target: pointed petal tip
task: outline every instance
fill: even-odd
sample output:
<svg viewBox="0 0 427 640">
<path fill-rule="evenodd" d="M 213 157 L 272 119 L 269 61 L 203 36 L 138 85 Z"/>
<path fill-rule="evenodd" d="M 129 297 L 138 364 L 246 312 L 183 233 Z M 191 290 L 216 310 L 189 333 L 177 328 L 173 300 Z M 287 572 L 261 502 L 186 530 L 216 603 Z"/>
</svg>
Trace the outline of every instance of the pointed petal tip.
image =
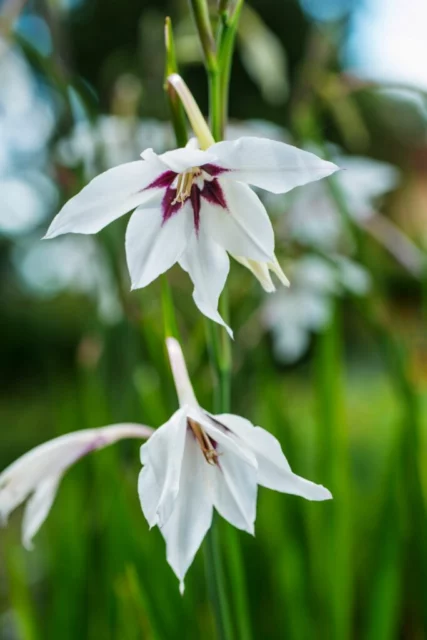
<svg viewBox="0 0 427 640">
<path fill-rule="evenodd" d="M 328 162 L 329 167 L 330 171 L 329 171 L 328 175 L 331 175 L 337 172 L 342 170 L 342 168 L 332 162 Z"/>
<path fill-rule="evenodd" d="M 52 223 L 49 228 L 47 230 L 45 234 L 41 239 L 42 240 L 47 240 L 52 239 L 56 237 L 62 233 L 57 231 L 56 232 L 53 228 L 52 230 Z"/>
<path fill-rule="evenodd" d="M 26 538 L 28 537 L 23 536 L 22 540 L 22 544 L 26 551 L 29 552 L 33 551 L 34 549 L 34 544 L 31 538 Z"/>
<path fill-rule="evenodd" d="M 180 595 L 183 596 L 184 594 L 185 588 L 184 581 L 180 581 L 179 588 Z"/>
<path fill-rule="evenodd" d="M 306 497 L 312 501 L 320 501 L 329 500 L 333 499 L 332 493 L 328 489 L 322 485 L 317 485 L 313 483 L 313 486 L 309 496 Z"/>
</svg>

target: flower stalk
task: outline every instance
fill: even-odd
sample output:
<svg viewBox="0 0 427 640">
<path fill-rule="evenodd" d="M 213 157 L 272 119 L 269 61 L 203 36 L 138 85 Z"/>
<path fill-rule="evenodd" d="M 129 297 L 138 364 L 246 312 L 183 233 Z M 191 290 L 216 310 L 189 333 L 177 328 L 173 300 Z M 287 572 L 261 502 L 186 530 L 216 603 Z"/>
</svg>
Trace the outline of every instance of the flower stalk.
<svg viewBox="0 0 427 640">
<path fill-rule="evenodd" d="M 243 0 L 239 0 L 230 22 L 230 0 L 220 0 L 218 5 L 217 58 L 214 64 L 209 64 L 206 56 L 206 65 L 209 87 L 209 112 L 212 135 L 216 142 L 224 140 L 228 113 L 229 88 L 235 38 Z M 218 628 L 222 638 L 233 638 L 233 629 L 231 625 L 230 606 L 226 596 L 218 522 L 216 522 L 208 533 L 205 546 L 205 561 L 210 593 L 214 603 Z M 232 358 L 230 335 L 208 320 L 208 339 L 210 355 L 216 381 L 214 399 L 215 410 L 222 413 L 230 411 L 231 399 L 231 380 Z M 248 640 L 252 637 L 242 555 L 238 539 L 235 531 L 229 526 L 226 531 L 228 563 L 233 581 L 236 619 L 239 637 Z M 220 312 L 225 322 L 229 323 L 229 303 L 228 290 L 224 288 L 219 303 Z M 202 45 L 206 35 L 199 28 L 199 35 Z M 213 34 L 209 28 L 209 37 Z"/>
<path fill-rule="evenodd" d="M 217 65 L 216 46 L 214 38 L 210 19 L 208 6 L 206 0 L 190 0 L 190 5 L 202 47 L 207 68 L 212 71 L 216 69 Z"/>
<path fill-rule="evenodd" d="M 168 77 L 179 72 L 176 56 L 176 52 L 172 24 L 170 17 L 167 17 L 165 21 L 165 45 L 166 53 L 165 76 L 165 83 L 164 87 L 167 94 L 170 108 L 171 119 L 178 147 L 184 147 L 187 142 L 187 130 L 184 110 L 179 96 L 172 84 L 168 82 Z"/>
</svg>

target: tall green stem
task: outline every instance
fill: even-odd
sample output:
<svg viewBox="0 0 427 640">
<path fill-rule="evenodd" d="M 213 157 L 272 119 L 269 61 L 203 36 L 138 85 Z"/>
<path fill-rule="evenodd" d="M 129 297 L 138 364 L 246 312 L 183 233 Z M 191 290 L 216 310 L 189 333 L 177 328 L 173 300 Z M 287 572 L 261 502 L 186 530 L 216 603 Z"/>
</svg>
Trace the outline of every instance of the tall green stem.
<svg viewBox="0 0 427 640">
<path fill-rule="evenodd" d="M 231 18 L 229 14 L 229 0 L 222 0 L 219 4 L 219 25 L 217 41 L 213 40 L 213 33 L 206 0 L 189 0 L 204 53 L 209 89 L 209 110 L 211 133 L 216 142 L 224 138 L 228 109 L 228 95 L 234 44 L 238 20 L 243 0 L 239 0 Z M 227 640 L 235 637 L 230 612 L 230 598 L 226 597 L 223 567 L 219 536 L 219 522 L 214 522 L 206 537 L 205 552 L 207 572 L 211 596 L 214 604 L 219 636 Z M 208 326 L 208 345 L 215 376 L 214 411 L 220 413 L 230 412 L 231 378 L 231 351 L 229 337 L 225 330 L 209 321 Z M 233 585 L 234 610 L 239 640 L 250 640 L 251 636 L 249 610 L 246 593 L 246 585 L 241 554 L 236 532 L 231 526 L 222 532 L 226 543 L 228 573 Z M 220 302 L 220 312 L 227 323 L 229 315 L 227 293 L 225 289 Z"/>
<path fill-rule="evenodd" d="M 209 111 L 211 130 L 215 141 L 223 140 L 225 128 L 225 118 L 222 97 L 222 92 L 221 75 L 218 69 L 216 68 L 208 70 L 209 90 Z"/>
</svg>

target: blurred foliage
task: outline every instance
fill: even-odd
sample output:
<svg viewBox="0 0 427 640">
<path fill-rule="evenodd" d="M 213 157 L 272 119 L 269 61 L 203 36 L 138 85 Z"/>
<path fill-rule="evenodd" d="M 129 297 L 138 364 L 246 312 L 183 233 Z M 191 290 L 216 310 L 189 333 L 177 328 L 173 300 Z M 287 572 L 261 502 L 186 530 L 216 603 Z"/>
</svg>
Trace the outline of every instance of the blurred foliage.
<svg viewBox="0 0 427 640">
<path fill-rule="evenodd" d="M 348 2 L 337 23 L 317 23 L 293 0 L 251 0 L 243 15 L 231 85 L 231 129 L 254 131 L 260 118 L 273 137 L 284 136 L 329 155 L 362 155 L 394 164 L 401 177 L 357 200 L 338 179 L 305 201 L 299 194 L 268 205 L 277 228 L 281 256 L 296 271 L 307 254 L 331 266 L 343 256 L 355 261 L 373 284 L 358 295 L 346 282 L 321 291 L 322 322 L 309 323 L 303 347 L 291 365 L 278 354 L 258 283 L 235 263 L 230 278 L 231 317 L 237 334 L 233 350 L 233 409 L 277 435 L 295 472 L 331 488 L 335 501 L 319 505 L 260 489 L 256 539 L 241 534 L 254 638 L 421 639 L 427 635 L 426 459 L 427 371 L 425 252 L 426 242 L 426 118 L 423 92 L 403 93 L 362 79 L 342 68 L 342 46 L 357 2 Z M 0 413 L 1 428 L 0 469 L 33 446 L 60 433 L 129 419 L 159 426 L 177 406 L 164 352 L 160 282 L 130 295 L 123 248 L 124 221 L 118 221 L 91 242 L 57 244 L 60 258 L 46 252 L 35 258 L 32 253 L 56 208 L 98 171 L 138 155 L 144 146 L 173 146 L 163 88 L 163 21 L 169 13 L 176 26 L 178 56 L 188 84 L 206 110 L 206 82 L 186 1 L 32 0 L 25 3 L 9 0 L 0 6 L 0 66 L 11 52 L 26 68 L 27 93 L 5 94 L 18 86 L 18 67 L 13 67 L 12 83 L 0 75 L 0 140 L 10 155 L 0 155 L 0 188 L 5 196 L 0 227 L 1 362 Z M 64 480 L 56 503 L 31 555 L 19 547 L 19 513 L 0 535 L 0 637 L 5 640 L 214 638 L 214 630 L 200 553 L 189 573 L 184 599 L 164 556 L 164 546 L 158 530 L 149 532 L 138 502 L 136 487 L 139 466 L 137 445 L 131 441 L 82 461 Z M 212 380 L 205 345 L 204 325 L 191 300 L 191 285 L 176 267 L 170 274 L 183 344 L 202 405 L 212 406 Z M 5 224 L 17 220 L 25 199 L 10 188 L 11 173 L 28 186 L 27 167 L 38 174 L 34 194 L 42 200 L 42 215 L 17 230 Z M 310 236 L 308 222 L 292 232 L 292 217 L 303 206 L 338 235 L 332 247 L 320 244 L 318 231 Z M 233 549 L 226 543 L 228 524 L 220 522 L 227 570 L 232 570 Z M 282 311 L 281 330 L 289 331 L 288 310 Z M 293 311 L 298 311 L 302 295 L 297 283 Z M 55 193 L 40 185 L 40 175 L 49 180 Z M 107 287 L 111 295 L 107 300 L 99 293 Z"/>
</svg>

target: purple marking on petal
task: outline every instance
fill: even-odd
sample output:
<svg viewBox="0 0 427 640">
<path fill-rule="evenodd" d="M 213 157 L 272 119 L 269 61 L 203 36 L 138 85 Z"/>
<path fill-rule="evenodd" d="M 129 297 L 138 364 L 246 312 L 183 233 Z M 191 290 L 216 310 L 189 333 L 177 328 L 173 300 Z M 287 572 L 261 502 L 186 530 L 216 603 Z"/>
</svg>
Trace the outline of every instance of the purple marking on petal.
<svg viewBox="0 0 427 640">
<path fill-rule="evenodd" d="M 160 189 L 169 187 L 172 183 L 178 174 L 168 169 L 159 176 L 151 183 L 146 187 L 142 190 L 146 190 L 156 188 Z"/>
<path fill-rule="evenodd" d="M 207 412 L 205 412 L 206 414 L 216 426 L 221 428 L 224 432 L 231 432 L 231 431 L 227 426 L 216 419 L 211 413 Z"/>
<path fill-rule="evenodd" d="M 180 210 L 182 206 L 182 202 L 174 202 L 177 193 L 176 189 L 167 188 L 165 191 L 161 206 L 162 208 L 162 224 L 168 221 L 176 212 Z"/>
<path fill-rule="evenodd" d="M 210 175 L 214 177 L 215 177 L 222 174 L 223 173 L 228 172 L 231 170 L 216 165 L 211 163 L 207 163 L 201 167 L 201 169 Z"/>
<path fill-rule="evenodd" d="M 195 228 L 197 234 L 200 226 L 200 218 L 201 198 L 201 194 L 199 189 L 197 185 L 193 183 L 191 190 L 190 196 L 193 209 L 193 215 Z"/>
<path fill-rule="evenodd" d="M 220 206 L 225 209 L 228 209 L 227 204 L 224 193 L 217 179 L 215 179 L 211 181 L 205 181 L 202 192 L 201 191 L 201 196 L 206 199 L 209 203 Z"/>
</svg>

